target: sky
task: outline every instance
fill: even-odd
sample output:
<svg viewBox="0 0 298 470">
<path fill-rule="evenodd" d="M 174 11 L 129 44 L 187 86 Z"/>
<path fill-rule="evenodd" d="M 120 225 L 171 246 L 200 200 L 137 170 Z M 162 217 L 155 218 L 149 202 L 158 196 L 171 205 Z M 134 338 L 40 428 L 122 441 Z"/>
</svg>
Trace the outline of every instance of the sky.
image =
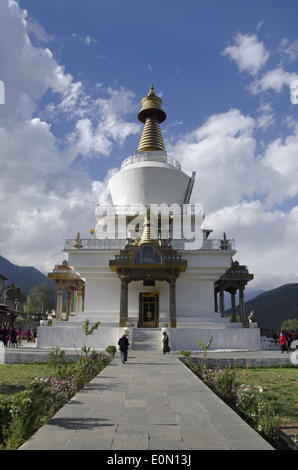
<svg viewBox="0 0 298 470">
<path fill-rule="evenodd" d="M 161 127 L 167 154 L 179 161 L 185 174 L 196 170 L 196 182 L 190 202 L 204 205 L 204 228 L 213 229 L 212 238 L 234 238 L 237 252 L 233 259 L 247 265 L 254 278 L 246 290 L 269 290 L 284 284 L 298 282 L 298 58 L 297 0 L 253 0 L 179 0 L 125 0 L 0 0 L 0 81 L 4 86 L 4 100 L 0 92 L 0 255 L 19 265 L 35 267 L 46 274 L 68 257 L 63 252 L 65 238 L 75 238 L 78 231 L 82 238 L 90 238 L 89 229 L 95 228 L 95 204 L 110 202 L 107 184 L 109 177 L 120 169 L 121 162 L 137 150 L 143 125 L 137 120 L 142 98 L 147 95 L 151 84 L 162 99 L 167 118 Z"/>
</svg>

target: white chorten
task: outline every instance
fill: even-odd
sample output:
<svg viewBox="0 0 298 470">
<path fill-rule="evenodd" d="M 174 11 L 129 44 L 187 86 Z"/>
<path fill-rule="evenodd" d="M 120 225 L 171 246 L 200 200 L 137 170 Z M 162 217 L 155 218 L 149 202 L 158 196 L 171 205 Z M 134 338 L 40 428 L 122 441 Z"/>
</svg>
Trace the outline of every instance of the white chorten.
<svg viewBox="0 0 298 470">
<path fill-rule="evenodd" d="M 67 322 L 56 321 L 51 330 L 51 338 L 44 327 L 39 333 L 40 344 L 45 346 L 78 347 L 82 341 L 81 330 L 82 322 L 88 318 L 91 322 L 100 321 L 100 327 L 90 339 L 93 347 L 104 348 L 111 344 L 117 344 L 118 338 L 126 325 L 130 325 L 131 334 L 136 338 L 141 327 L 156 332 L 166 324 L 170 333 L 173 350 L 198 350 L 200 337 L 206 343 L 213 337 L 211 349 L 260 349 L 260 329 L 244 328 L 242 322 L 235 322 L 235 294 L 239 289 L 240 315 L 243 322 L 245 314 L 243 293 L 246 283 L 254 277 L 249 274 L 247 268 L 232 260 L 235 253 L 234 240 L 228 240 L 225 235 L 222 240 L 210 239 L 211 230 L 203 230 L 202 223 L 204 218 L 202 206 L 190 203 L 195 174 L 187 175 L 182 171 L 179 163 L 167 154 L 159 125 L 167 118 L 161 106 L 162 102 L 151 85 L 148 96 L 143 99 L 138 118 L 144 125 L 138 148 L 134 155 L 124 160 L 120 170 L 109 180 L 109 185 L 113 206 L 96 206 L 97 225 L 92 238 L 84 240 L 66 240 L 64 250 L 68 255 L 68 265 L 85 284 L 84 309 L 69 317 Z M 230 292 L 232 299 L 232 322 L 224 314 L 224 291 Z"/>
</svg>

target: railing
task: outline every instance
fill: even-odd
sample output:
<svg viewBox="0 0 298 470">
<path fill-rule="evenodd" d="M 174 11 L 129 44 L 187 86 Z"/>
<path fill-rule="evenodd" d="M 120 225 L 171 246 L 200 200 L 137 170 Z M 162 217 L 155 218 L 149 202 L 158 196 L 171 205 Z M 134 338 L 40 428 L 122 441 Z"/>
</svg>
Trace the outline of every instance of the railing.
<svg viewBox="0 0 298 470">
<path fill-rule="evenodd" d="M 166 152 L 160 152 L 160 154 L 148 152 L 142 152 L 142 154 L 138 153 L 125 159 L 122 163 L 121 168 L 122 169 L 129 165 L 136 163 L 144 162 L 149 161 L 167 163 L 181 171 L 181 167 L 180 163 L 173 158 L 167 155 Z"/>
<path fill-rule="evenodd" d="M 102 204 L 98 204 L 95 212 L 95 216 L 99 217 L 125 215 L 129 216 L 142 215 L 146 215 L 149 208 L 153 215 L 155 214 L 168 215 L 172 214 L 175 215 L 203 215 L 203 204 L 178 204 L 174 203 L 170 205 L 164 204 L 140 204 L 122 205 Z"/>
<path fill-rule="evenodd" d="M 203 250 L 208 250 L 231 251 L 235 249 L 235 243 L 234 239 L 227 240 L 219 239 L 204 239 L 201 246 L 200 251 Z M 191 250 L 191 242 L 192 241 L 184 239 L 186 240 L 171 240 L 171 244 L 173 248 L 173 249 L 181 251 L 187 251 L 186 252 Z M 186 242 L 190 246 L 189 250 L 185 250 L 184 246 L 185 244 Z"/>
<path fill-rule="evenodd" d="M 75 248 L 76 239 L 65 239 L 64 251 L 71 251 L 94 250 L 120 250 L 124 249 L 127 243 L 127 239 L 105 239 L 101 240 L 96 238 L 92 239 L 84 239 L 80 240 L 81 244 L 81 248 Z M 235 249 L 235 243 L 234 239 L 225 240 L 221 239 L 207 239 L 203 241 L 200 250 L 208 250 L 231 251 Z M 191 240 L 171 240 L 170 242 L 173 248 L 173 249 L 181 251 L 190 251 L 185 249 L 185 243 L 191 244 Z"/>
<path fill-rule="evenodd" d="M 80 240 L 81 244 L 82 244 L 81 248 L 77 249 L 74 245 L 77 240 L 75 239 L 69 239 L 65 240 L 64 251 L 72 250 L 76 251 L 81 250 L 117 250 L 124 249 L 127 243 L 126 239 L 119 240 L 115 239 L 106 239 L 102 240 L 95 238 L 93 239 L 84 239 Z"/>
<path fill-rule="evenodd" d="M 66 270 L 60 269 L 53 269 L 52 273 L 50 274 L 57 274 L 62 275 L 60 274 L 65 274 L 70 278 L 77 278 L 78 276 L 70 269 Z"/>
</svg>

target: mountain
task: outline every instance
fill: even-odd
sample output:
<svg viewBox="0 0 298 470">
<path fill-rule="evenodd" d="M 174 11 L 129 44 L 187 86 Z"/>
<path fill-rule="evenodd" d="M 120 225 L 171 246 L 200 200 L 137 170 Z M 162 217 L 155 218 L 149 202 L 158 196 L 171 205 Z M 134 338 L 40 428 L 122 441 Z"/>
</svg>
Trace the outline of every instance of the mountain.
<svg viewBox="0 0 298 470">
<path fill-rule="evenodd" d="M 252 291 L 245 291 L 245 302 L 247 302 L 252 299 L 265 292 L 267 292 L 263 290 L 256 290 Z M 225 292 L 224 293 L 224 299 L 225 311 L 229 311 L 230 313 L 231 305 L 231 296 L 229 293 Z"/>
<path fill-rule="evenodd" d="M 245 302 L 245 307 L 246 317 L 253 310 L 259 327 L 262 329 L 274 330 L 278 333 L 283 322 L 290 319 L 298 319 L 298 284 L 286 284 L 277 288 L 261 293 L 254 298 Z M 239 314 L 239 305 L 236 309 L 236 313 Z M 225 312 L 230 314 L 230 309 Z"/>
<path fill-rule="evenodd" d="M 57 288 L 55 282 L 46 276 L 35 268 L 31 266 L 26 267 L 24 266 L 19 266 L 12 263 L 5 258 L 0 255 L 0 273 L 8 279 L 6 282 L 8 285 L 13 283 L 14 285 L 18 286 L 28 295 L 33 287 L 42 283 L 46 283 L 52 288 L 56 291 Z"/>
</svg>

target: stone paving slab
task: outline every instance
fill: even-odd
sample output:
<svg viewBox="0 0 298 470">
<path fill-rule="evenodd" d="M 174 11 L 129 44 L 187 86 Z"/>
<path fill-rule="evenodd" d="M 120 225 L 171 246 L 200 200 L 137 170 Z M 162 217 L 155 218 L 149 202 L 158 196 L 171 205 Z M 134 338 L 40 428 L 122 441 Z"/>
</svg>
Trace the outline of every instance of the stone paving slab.
<svg viewBox="0 0 298 470">
<path fill-rule="evenodd" d="M 107 367 L 87 386 L 72 399 L 45 425 L 37 431 L 19 450 L 107 450 L 112 451 L 193 450 L 273 450 L 273 448 L 222 401 L 173 354 L 164 355 L 158 352 L 130 351 L 127 364 L 122 364 L 118 357 Z"/>
</svg>

